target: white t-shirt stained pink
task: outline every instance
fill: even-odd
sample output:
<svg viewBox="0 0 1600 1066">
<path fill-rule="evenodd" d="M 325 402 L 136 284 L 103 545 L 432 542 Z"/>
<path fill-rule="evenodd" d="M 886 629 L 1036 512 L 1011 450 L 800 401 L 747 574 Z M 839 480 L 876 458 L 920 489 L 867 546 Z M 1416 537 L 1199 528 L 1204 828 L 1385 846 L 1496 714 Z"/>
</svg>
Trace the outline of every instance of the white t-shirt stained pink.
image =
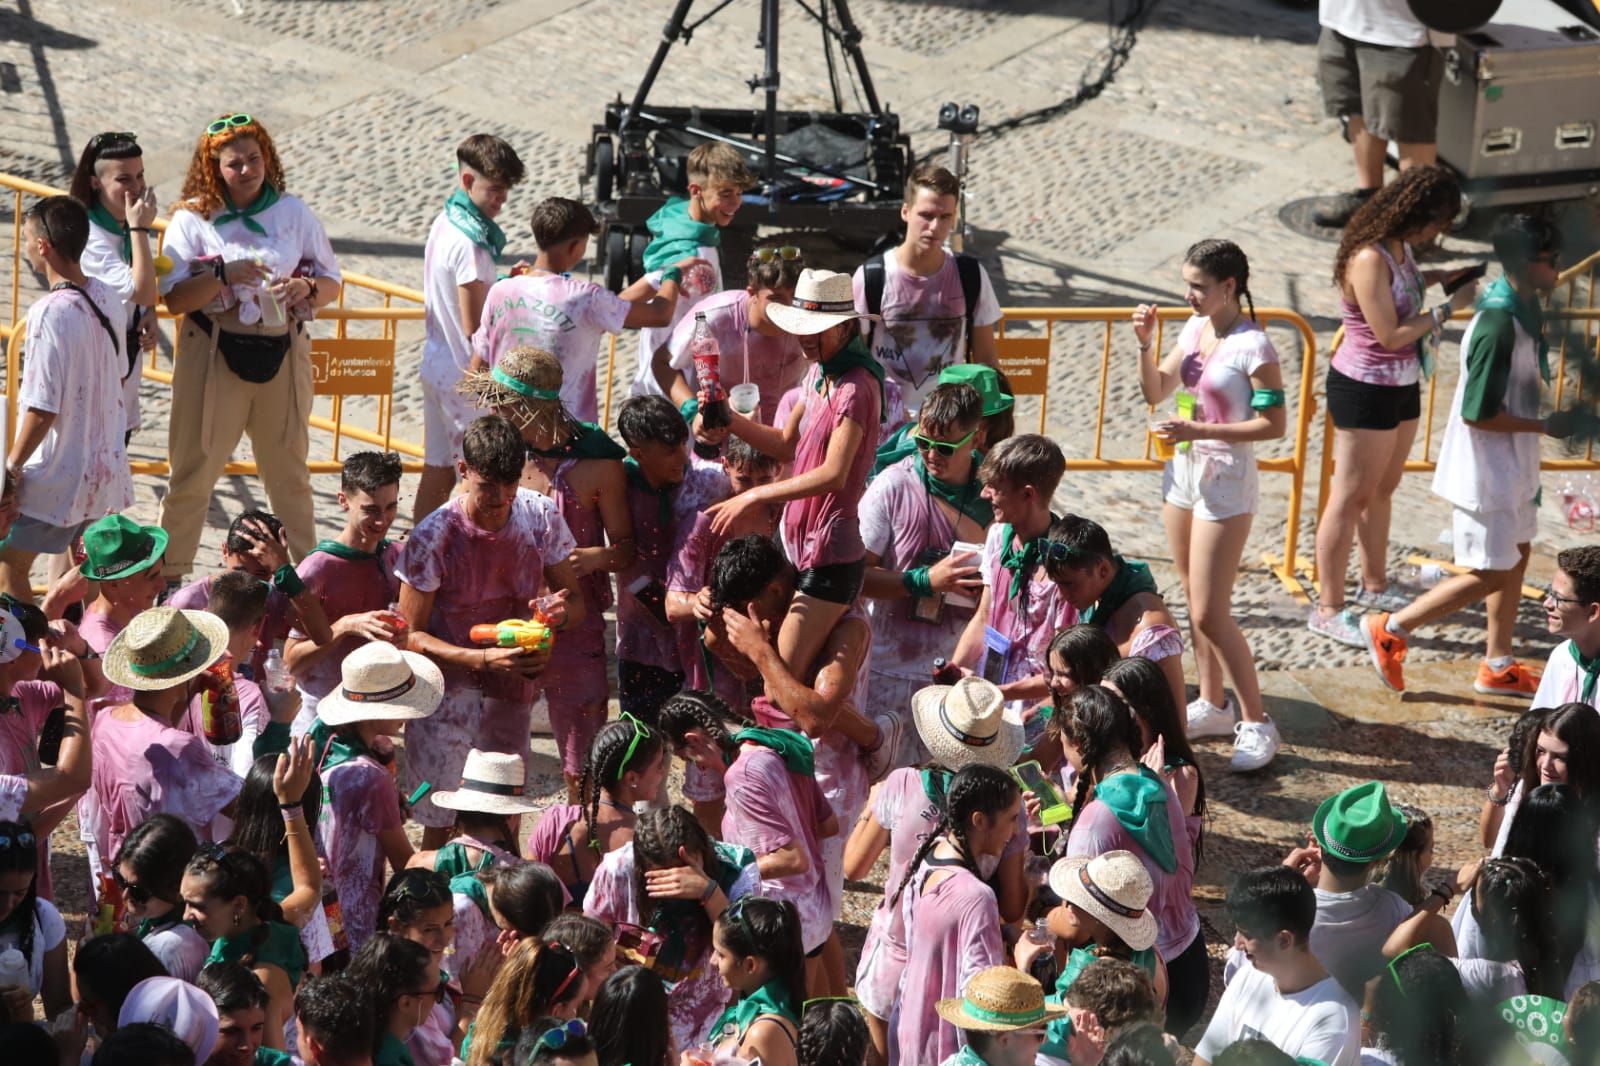
<svg viewBox="0 0 1600 1066">
<path fill-rule="evenodd" d="M 478 281 L 489 287 L 496 281 L 495 260 L 491 251 L 474 243 L 441 212 L 433 222 L 426 245 L 424 267 L 425 337 L 421 360 L 421 374 L 424 381 L 440 390 L 451 390 L 470 366 L 471 346 L 460 312 L 459 287 Z"/>
</svg>

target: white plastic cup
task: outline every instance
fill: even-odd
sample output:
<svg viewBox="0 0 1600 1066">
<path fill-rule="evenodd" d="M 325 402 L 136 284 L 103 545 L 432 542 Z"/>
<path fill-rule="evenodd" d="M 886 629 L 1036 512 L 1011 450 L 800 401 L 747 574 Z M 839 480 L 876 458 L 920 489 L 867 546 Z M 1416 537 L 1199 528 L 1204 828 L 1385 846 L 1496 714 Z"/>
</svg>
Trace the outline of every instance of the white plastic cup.
<svg viewBox="0 0 1600 1066">
<path fill-rule="evenodd" d="M 759 407 L 760 399 L 760 389 L 758 385 L 752 382 L 746 382 L 732 387 L 729 391 L 728 398 L 730 405 L 734 411 L 747 417 L 752 417 Z"/>
</svg>

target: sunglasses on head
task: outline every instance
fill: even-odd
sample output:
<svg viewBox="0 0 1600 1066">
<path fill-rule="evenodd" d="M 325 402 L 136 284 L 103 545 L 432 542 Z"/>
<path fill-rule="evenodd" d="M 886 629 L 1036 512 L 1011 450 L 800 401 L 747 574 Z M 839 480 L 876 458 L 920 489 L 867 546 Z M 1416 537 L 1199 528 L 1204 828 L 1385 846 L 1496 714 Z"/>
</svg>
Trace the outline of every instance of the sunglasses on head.
<svg viewBox="0 0 1600 1066">
<path fill-rule="evenodd" d="M 574 1018 L 553 1029 L 548 1030 L 539 1037 L 535 1045 L 535 1054 L 542 1050 L 559 1051 L 570 1042 L 580 1039 L 587 1035 L 587 1027 L 583 1020 Z"/>
<path fill-rule="evenodd" d="M 206 128 L 206 135 L 215 136 L 223 133 L 230 129 L 250 125 L 254 120 L 249 114 L 235 113 L 211 122 Z"/>
<path fill-rule="evenodd" d="M 0 833 L 0 850 L 8 850 L 14 845 L 20 848 L 25 849 L 34 847 L 36 839 L 32 831 L 27 829 L 21 829 L 13 833 Z"/>
<path fill-rule="evenodd" d="M 926 452 L 930 451 L 945 457 L 951 457 L 974 437 L 977 430 L 976 427 L 957 441 L 938 441 L 918 433 L 913 433 L 912 438 L 917 447 Z"/>
<path fill-rule="evenodd" d="M 633 733 L 626 751 L 618 766 L 617 775 L 619 779 L 626 770 L 634 755 L 641 740 L 648 739 L 653 735 L 648 727 L 640 720 L 628 712 L 621 712 L 621 719 L 630 723 L 633 728 Z"/>
<path fill-rule="evenodd" d="M 137 143 L 137 135 L 132 132 L 106 132 L 95 135 L 90 142 L 90 150 L 98 154 L 102 149 L 115 144 L 128 143 Z"/>
<path fill-rule="evenodd" d="M 1408 993 L 1397 972 L 1396 967 L 1399 962 L 1406 957 L 1421 951 L 1434 951 L 1433 945 L 1429 942 L 1422 942 L 1402 952 L 1389 961 L 1386 967 L 1388 974 L 1403 998 L 1408 998 Z"/>
<path fill-rule="evenodd" d="M 801 249 L 792 245 L 758 248 L 753 251 L 751 257 L 753 261 L 760 263 L 767 263 L 777 259 L 785 261 L 793 261 L 799 258 L 801 254 Z"/>
<path fill-rule="evenodd" d="M 117 868 L 113 867 L 111 874 L 114 881 L 121 890 L 126 899 L 136 904 L 143 905 L 149 902 L 155 896 L 151 890 L 139 883 L 127 881 Z"/>
<path fill-rule="evenodd" d="M 196 856 L 217 864 L 222 863 L 227 854 L 227 847 L 219 842 L 210 841 L 199 844 L 196 852 Z"/>
<path fill-rule="evenodd" d="M 559 941 L 546 941 L 544 945 L 545 949 L 556 954 L 567 962 L 571 968 L 569 973 L 552 992 L 549 997 L 549 1002 L 554 1003 L 559 1002 L 562 995 L 583 972 L 577 960 L 576 953 Z"/>
</svg>

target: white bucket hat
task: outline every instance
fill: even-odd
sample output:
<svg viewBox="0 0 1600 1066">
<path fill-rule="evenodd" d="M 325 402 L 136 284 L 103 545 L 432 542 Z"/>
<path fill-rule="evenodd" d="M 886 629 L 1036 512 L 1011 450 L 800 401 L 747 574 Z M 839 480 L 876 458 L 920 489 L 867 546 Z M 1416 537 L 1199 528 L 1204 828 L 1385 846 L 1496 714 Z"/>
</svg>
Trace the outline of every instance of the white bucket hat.
<svg viewBox="0 0 1600 1066">
<path fill-rule="evenodd" d="M 979 676 L 962 677 L 954 686 L 933 685 L 919 690 L 912 697 L 913 717 L 919 737 L 939 765 L 954 772 L 973 764 L 983 764 L 1005 769 L 1014 763 L 1024 747 L 1024 727 L 1019 718 L 1006 713 L 1004 699 L 997 686 Z"/>
<path fill-rule="evenodd" d="M 207 612 L 162 606 L 148 609 L 136 616 L 108 645 L 102 661 L 103 674 L 114 683 L 135 691 L 160 691 L 174 688 L 206 670 L 226 653 L 229 636 L 227 626 L 220 618 Z"/>
<path fill-rule="evenodd" d="M 443 680 L 440 668 L 427 656 L 401 650 L 388 641 L 373 641 L 351 652 L 342 662 L 342 685 L 323 698 L 317 706 L 317 717 L 328 726 L 335 727 L 363 720 L 410 720 L 426 718 L 433 714 L 443 697 Z"/>
<path fill-rule="evenodd" d="M 767 309 L 767 316 L 776 325 L 789 334 L 802 336 L 813 335 L 852 319 L 876 322 L 880 316 L 859 312 L 855 305 L 851 275 L 822 270 L 805 269 L 796 284 L 794 297 L 789 305 L 772 302 Z"/>
<path fill-rule="evenodd" d="M 1129 850 L 1113 850 L 1092 858 L 1071 857 L 1058 860 L 1049 871 L 1049 885 L 1053 893 L 1104 923 L 1131 948 L 1137 951 L 1152 947 L 1157 937 L 1157 923 L 1148 906 L 1153 890 L 1153 881 L 1139 859 Z"/>
<path fill-rule="evenodd" d="M 538 810 L 538 805 L 525 798 L 525 770 L 523 758 L 513 753 L 489 752 L 472 749 L 467 755 L 459 789 L 432 793 L 431 798 L 435 805 L 445 809 L 506 815 L 532 813 Z"/>
</svg>

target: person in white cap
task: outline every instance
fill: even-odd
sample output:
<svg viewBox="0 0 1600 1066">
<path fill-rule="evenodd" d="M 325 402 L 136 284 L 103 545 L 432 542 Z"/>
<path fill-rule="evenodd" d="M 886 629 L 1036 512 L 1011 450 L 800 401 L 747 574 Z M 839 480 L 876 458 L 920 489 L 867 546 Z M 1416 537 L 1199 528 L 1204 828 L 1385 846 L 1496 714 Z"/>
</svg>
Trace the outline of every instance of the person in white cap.
<svg viewBox="0 0 1600 1066">
<path fill-rule="evenodd" d="M 374 741 L 399 735 L 406 722 L 432 716 L 444 696 L 443 676 L 438 666 L 424 654 L 402 651 L 387 641 L 374 641 L 349 654 L 341 665 L 342 685 L 319 700 L 317 718 L 310 731 L 325 796 L 318 832 L 331 880 L 339 894 L 344 925 L 354 951 L 376 930 L 377 908 L 383 889 L 385 859 L 396 870 L 403 870 L 414 853 L 403 827 L 404 819 L 393 777 L 374 752 Z"/>
<path fill-rule="evenodd" d="M 209 995 L 194 985 L 169 976 L 148 978 L 133 987 L 124 1001 L 118 1020 L 118 1028 L 140 1023 L 153 1023 L 162 1025 L 171 1031 L 195 1053 L 196 1061 L 202 1062 L 209 1057 L 216 1044 L 219 1030 L 219 1018 L 215 1003 Z"/>
<path fill-rule="evenodd" d="M 857 313 L 849 275 L 808 269 L 799 276 L 792 305 L 771 305 L 767 314 L 778 327 L 799 337 L 803 353 L 818 366 L 800 384 L 802 398 L 781 429 L 764 426 L 734 412 L 729 428 L 761 451 L 793 464 L 791 476 L 709 507 L 713 533 L 724 533 L 751 507 L 784 503 L 783 538 L 799 572 L 796 597 L 777 635 L 778 653 L 794 674 L 807 672 L 830 632 L 861 593 L 866 565 L 857 511 L 874 459 L 884 408 L 884 371 L 861 339 L 862 322 L 877 317 Z"/>
</svg>

